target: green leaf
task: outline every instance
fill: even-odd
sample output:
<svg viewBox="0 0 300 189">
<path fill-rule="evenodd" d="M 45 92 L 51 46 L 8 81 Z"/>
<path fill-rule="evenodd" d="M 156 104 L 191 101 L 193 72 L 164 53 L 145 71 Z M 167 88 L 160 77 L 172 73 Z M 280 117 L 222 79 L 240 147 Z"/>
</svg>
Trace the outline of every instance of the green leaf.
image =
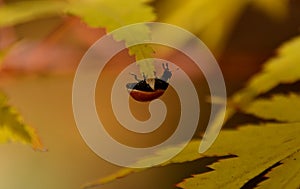
<svg viewBox="0 0 300 189">
<path fill-rule="evenodd" d="M 154 21 L 156 17 L 153 11 L 152 7 L 146 4 L 149 0 L 124 1 L 122 0 L 112 0 L 108 1 L 102 0 L 80 0 L 70 4 L 66 11 L 71 14 L 78 16 L 86 22 L 89 26 L 96 27 L 105 27 L 109 33 L 110 32 L 120 27 L 141 22 Z M 134 31 L 113 33 L 114 38 L 118 40 L 124 40 L 129 50 L 130 55 L 134 55 L 137 61 L 153 57 L 153 50 L 151 46 L 147 45 L 140 45 L 129 47 L 129 44 L 133 44 L 141 39 L 144 41 L 149 41 L 150 37 L 149 33 L 149 29 L 146 25 L 140 26 L 138 27 L 134 27 Z M 154 67 L 151 60 L 146 60 L 139 63 L 141 73 L 143 73 L 149 77 L 154 77 Z"/>
<path fill-rule="evenodd" d="M 300 112 L 298 111 L 298 107 L 300 107 L 300 96 L 295 94 L 291 94 L 289 95 L 278 95 L 274 96 L 270 99 L 260 99 L 256 100 L 249 105 L 244 111 L 247 113 L 266 119 L 272 119 L 285 122 L 300 122 Z"/>
<path fill-rule="evenodd" d="M 30 21 L 35 19 L 48 17 L 50 16 L 57 15 L 63 13 L 63 10 L 67 4 L 63 1 L 59 1 L 55 0 L 51 1 L 40 1 L 34 0 L 36 1 L 19 1 L 15 3 L 12 3 L 0 6 L 0 27 L 11 26 L 18 24 L 19 24 Z"/>
<path fill-rule="evenodd" d="M 151 39 L 149 27 L 145 24 L 140 24 L 136 25 L 131 25 L 129 29 L 130 30 L 123 30 L 111 33 L 116 41 L 125 41 L 126 46 L 129 47 L 129 53 L 130 55 L 134 55 L 137 62 L 137 65 L 139 65 L 141 74 L 145 74 L 146 76 L 150 78 L 155 78 L 154 73 L 155 69 L 151 59 L 146 59 L 148 58 L 152 58 L 154 53 L 154 51 L 151 45 L 144 43 L 146 44 L 133 45 L 139 43 L 137 42 L 150 41 Z"/>
<path fill-rule="evenodd" d="M 35 150 L 40 150 L 44 151 L 45 150 L 41 142 L 34 129 L 25 124 L 22 118 L 15 109 L 8 105 L 7 102 L 6 98 L 1 92 L 0 94 L 0 143 L 5 143 L 10 141 L 14 142 L 18 142 L 31 145 Z"/>
<path fill-rule="evenodd" d="M 234 154 L 238 156 L 238 158 L 227 159 L 216 163 L 209 167 L 215 170 L 204 174 L 199 174 L 195 175 L 191 178 L 186 179 L 182 182 L 178 184 L 179 187 L 188 189 L 199 188 L 229 188 L 227 189 L 236 188 L 240 188 L 253 178 L 259 175 L 270 167 L 294 153 L 300 150 L 300 140 L 299 136 L 300 130 L 300 123 L 292 124 L 269 124 L 262 127 L 254 126 L 248 126 L 240 128 L 236 131 L 222 131 L 214 144 L 205 154 L 218 153 L 222 152 L 225 153 Z M 299 185 L 299 181 L 293 180 Z M 300 164 L 299 158 L 296 163 Z"/>
<path fill-rule="evenodd" d="M 272 169 L 273 170 L 265 175 L 268 179 L 259 184 L 257 188 L 267 189 L 270 188 L 299 188 L 300 184 L 299 182 L 300 174 L 300 165 L 299 161 L 300 157 L 300 150 L 297 151 L 297 152 L 280 161 L 281 165 Z"/>
<path fill-rule="evenodd" d="M 174 163 L 181 163 L 198 159 L 202 157 L 206 157 L 230 155 L 237 155 L 237 158 L 230 158 L 214 164 L 212 167 L 215 171 L 210 172 L 198 175 L 193 178 L 187 179 L 178 186 L 185 188 L 196 188 L 200 186 L 204 188 L 238 188 L 242 186 L 248 181 L 270 167 L 277 162 L 283 159 L 289 155 L 300 149 L 300 138 L 298 137 L 300 130 L 300 124 L 294 124 L 267 124 L 259 127 L 255 125 L 251 125 L 242 127 L 237 130 L 224 130 L 220 132 L 220 134 L 215 142 L 208 151 L 203 154 L 198 154 L 198 148 L 201 141 L 199 140 L 194 140 L 190 142 L 186 148 L 175 157 L 161 165 L 162 166 Z M 128 175 L 134 172 L 142 171 L 147 169 L 134 169 L 124 168 L 114 174 L 90 183 L 84 187 L 86 188 L 103 184 Z M 146 158 L 140 161 L 153 161 L 153 159 L 160 158 L 169 152 L 177 148 L 176 146 L 157 152 L 158 153 L 152 157 Z"/>
<path fill-rule="evenodd" d="M 298 52 L 300 48 L 300 35 L 286 43 L 281 46 L 278 51 L 278 55 L 272 58 L 265 63 L 262 71 L 252 77 L 248 83 L 245 88 L 236 93 L 230 98 L 228 100 L 225 118 L 223 122 L 224 123 L 232 117 L 236 112 L 241 110 L 247 112 L 247 109 L 255 99 L 259 95 L 268 91 L 280 84 L 292 83 L 300 80 L 300 55 Z M 216 117 L 213 122 L 211 126 L 212 131 L 207 134 L 214 134 L 214 128 L 218 128 L 220 123 L 219 117 L 221 116 L 223 112 L 220 112 Z M 217 97 L 213 97 L 218 101 L 222 103 L 222 101 L 227 99 L 218 99 Z M 200 151 L 204 151 L 207 149 L 202 149 L 202 146 L 200 146 Z M 253 115 L 256 113 L 252 111 Z"/>
<path fill-rule="evenodd" d="M 249 82 L 245 88 L 236 94 L 233 98 L 233 102 L 241 107 L 248 104 L 252 100 L 259 95 L 268 91 L 278 85 L 284 83 L 284 84 L 296 82 L 296 81 L 300 80 L 300 54 L 298 53 L 300 48 L 300 36 L 299 36 L 284 44 L 279 48 L 277 56 L 271 59 L 265 63 L 262 71 L 254 76 Z"/>
<path fill-rule="evenodd" d="M 262 71 L 257 74 L 253 76 L 247 84 L 245 88 L 234 94 L 228 101 L 228 106 L 226 111 L 226 115 L 224 123 L 235 114 L 237 110 L 246 110 L 247 108 L 256 97 L 263 93 L 267 92 L 275 87 L 280 84 L 286 84 L 293 83 L 300 80 L 300 55 L 298 52 L 300 48 L 300 36 L 299 36 L 283 44 L 279 49 L 277 55 L 266 62 L 263 67 Z M 217 120 L 215 125 L 218 126 L 219 122 Z M 214 126 L 214 124 L 211 125 Z"/>
<path fill-rule="evenodd" d="M 152 64 L 153 60 L 151 59 L 146 59 L 148 58 L 152 58 L 153 56 L 154 51 L 152 47 L 146 44 L 139 44 L 141 45 L 137 45 L 130 47 L 129 48 L 129 54 L 131 55 L 135 55 L 136 61 L 138 61 L 137 64 L 139 67 L 141 74 L 145 74 L 148 78 L 155 78 L 155 77 L 154 73 L 155 69 L 154 65 Z"/>
</svg>

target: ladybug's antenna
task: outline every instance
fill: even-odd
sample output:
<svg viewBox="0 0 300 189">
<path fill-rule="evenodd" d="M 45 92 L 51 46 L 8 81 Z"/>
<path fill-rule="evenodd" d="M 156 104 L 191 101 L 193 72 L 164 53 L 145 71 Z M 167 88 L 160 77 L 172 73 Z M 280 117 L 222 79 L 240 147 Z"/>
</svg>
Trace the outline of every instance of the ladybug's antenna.
<svg viewBox="0 0 300 189">
<path fill-rule="evenodd" d="M 131 75 L 133 75 L 135 80 L 137 81 L 141 81 L 141 80 L 137 78 L 137 75 L 133 73 L 128 73 Z"/>
<path fill-rule="evenodd" d="M 169 70 L 168 63 L 166 63 L 166 69 Z"/>
<path fill-rule="evenodd" d="M 165 71 L 166 69 L 164 62 L 163 64 L 162 62 L 162 66 Z"/>
<path fill-rule="evenodd" d="M 179 70 L 179 67 L 177 67 L 177 68 L 169 72 L 173 72 L 172 73 Z"/>
</svg>

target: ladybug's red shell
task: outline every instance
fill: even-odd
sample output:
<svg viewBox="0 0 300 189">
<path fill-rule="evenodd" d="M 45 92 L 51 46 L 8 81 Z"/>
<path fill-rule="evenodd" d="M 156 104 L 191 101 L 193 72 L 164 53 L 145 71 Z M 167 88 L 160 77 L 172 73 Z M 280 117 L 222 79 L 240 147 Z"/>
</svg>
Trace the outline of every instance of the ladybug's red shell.
<svg viewBox="0 0 300 189">
<path fill-rule="evenodd" d="M 134 89 L 130 91 L 130 93 L 131 97 L 138 101 L 143 102 L 151 101 L 160 97 L 165 91 L 166 90 L 163 90 L 159 89 L 152 92 L 136 90 Z"/>
<path fill-rule="evenodd" d="M 136 83 L 128 83 L 126 86 L 131 96 L 132 97 L 136 100 L 142 102 L 151 101 L 155 99 L 160 97 L 165 91 L 168 87 L 169 84 L 166 82 L 162 80 L 156 78 L 155 80 L 154 78 L 154 88 L 153 90 L 147 82 L 147 80 L 143 80 Z"/>
</svg>

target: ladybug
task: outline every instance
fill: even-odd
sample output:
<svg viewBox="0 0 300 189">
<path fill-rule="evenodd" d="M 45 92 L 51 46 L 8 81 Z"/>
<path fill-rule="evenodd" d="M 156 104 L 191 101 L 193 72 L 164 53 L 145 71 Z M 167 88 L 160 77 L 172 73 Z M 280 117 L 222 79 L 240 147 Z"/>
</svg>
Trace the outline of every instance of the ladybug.
<svg viewBox="0 0 300 189">
<path fill-rule="evenodd" d="M 140 102 L 144 102 L 151 101 L 160 97 L 165 91 L 168 88 L 169 84 L 168 82 L 172 75 L 172 73 L 169 69 L 167 62 L 166 65 L 162 64 L 164 71 L 161 77 L 159 78 L 156 77 L 156 72 L 154 72 L 154 74 L 155 78 L 147 78 L 143 73 L 143 80 L 138 79 L 136 75 L 131 73 L 138 82 L 132 83 L 128 83 L 126 86 L 129 92 L 131 97 Z"/>
</svg>

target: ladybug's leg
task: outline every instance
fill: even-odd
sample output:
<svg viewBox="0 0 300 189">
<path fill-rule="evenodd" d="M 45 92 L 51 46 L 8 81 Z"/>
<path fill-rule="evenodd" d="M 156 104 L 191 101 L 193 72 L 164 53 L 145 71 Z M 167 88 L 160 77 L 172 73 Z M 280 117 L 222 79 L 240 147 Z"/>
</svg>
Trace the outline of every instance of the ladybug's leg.
<svg viewBox="0 0 300 189">
<path fill-rule="evenodd" d="M 131 73 L 129 74 L 133 75 L 135 80 L 137 81 L 141 81 L 142 80 L 138 79 L 136 74 Z"/>
<path fill-rule="evenodd" d="M 156 71 L 152 72 L 154 73 L 154 77 L 157 78 Z"/>
<path fill-rule="evenodd" d="M 143 73 L 142 75 L 145 81 L 147 79 L 146 75 Z"/>
</svg>

